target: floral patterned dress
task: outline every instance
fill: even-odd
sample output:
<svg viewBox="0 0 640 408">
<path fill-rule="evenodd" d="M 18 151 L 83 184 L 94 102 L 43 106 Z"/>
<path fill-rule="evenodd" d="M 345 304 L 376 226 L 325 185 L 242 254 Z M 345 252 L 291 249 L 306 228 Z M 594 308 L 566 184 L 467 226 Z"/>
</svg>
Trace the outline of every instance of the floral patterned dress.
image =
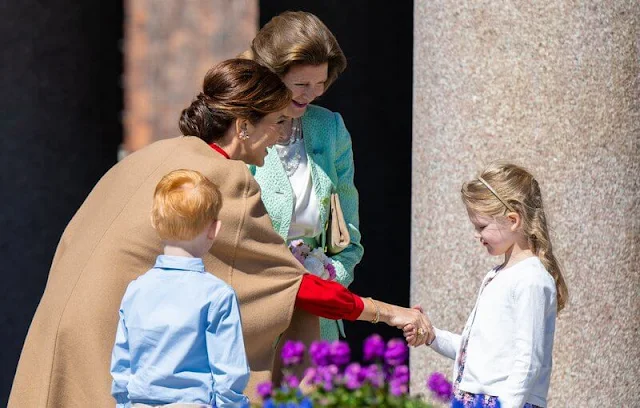
<svg viewBox="0 0 640 408">
<path fill-rule="evenodd" d="M 494 408 L 499 407 L 498 396 L 482 395 L 478 395 L 460 390 L 459 386 L 463 375 L 466 359 L 466 351 L 468 344 L 469 334 L 471 327 L 465 328 L 461 345 L 461 348 L 458 359 L 458 372 L 453 387 L 454 391 L 453 400 L 461 402 L 463 408 L 476 408 L 480 406 L 484 408 Z M 489 275 L 483 284 L 481 292 L 491 281 L 498 273 L 500 269 L 496 269 L 493 274 Z M 538 406 L 527 403 L 522 408 L 543 408 Z M 477 405 L 479 401 L 481 405 Z"/>
</svg>

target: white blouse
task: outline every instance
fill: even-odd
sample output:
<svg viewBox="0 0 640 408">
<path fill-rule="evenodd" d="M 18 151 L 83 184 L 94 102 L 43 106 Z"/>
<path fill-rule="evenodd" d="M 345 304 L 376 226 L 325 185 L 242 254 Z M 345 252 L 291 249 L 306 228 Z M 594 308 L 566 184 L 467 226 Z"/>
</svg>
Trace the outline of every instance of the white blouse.
<svg viewBox="0 0 640 408">
<path fill-rule="evenodd" d="M 526 402 L 543 407 L 547 406 L 547 397 L 552 367 L 552 354 L 556 316 L 556 284 L 537 257 L 530 257 L 498 272 L 492 270 L 484 280 L 495 274 L 493 279 L 480 293 L 463 332 L 463 336 L 436 328 L 436 337 L 430 348 L 445 356 L 454 359 L 454 380 L 458 373 L 457 361 L 464 335 L 469 335 L 466 359 L 460 389 L 470 393 L 498 396 L 503 408 L 521 408 Z"/>
<path fill-rule="evenodd" d="M 293 173 L 289 175 L 289 179 L 293 192 L 294 206 L 294 210 L 288 234 L 288 240 L 304 237 L 316 237 L 320 235 L 322 231 L 322 225 L 320 225 L 319 202 L 313 186 L 310 168 L 303 139 L 300 139 L 286 146 L 274 145 L 286 170 L 289 168 L 297 167 Z"/>
</svg>

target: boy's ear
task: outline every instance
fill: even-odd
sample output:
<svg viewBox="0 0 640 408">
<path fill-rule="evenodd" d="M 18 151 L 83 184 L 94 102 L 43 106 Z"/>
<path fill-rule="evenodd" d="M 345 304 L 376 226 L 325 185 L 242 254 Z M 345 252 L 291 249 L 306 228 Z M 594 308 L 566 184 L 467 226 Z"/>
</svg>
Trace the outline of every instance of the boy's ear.
<svg viewBox="0 0 640 408">
<path fill-rule="evenodd" d="M 513 232 L 517 231 L 521 226 L 522 222 L 521 215 L 515 212 L 510 212 L 506 216 L 510 223 L 511 224 L 510 229 Z"/>
</svg>

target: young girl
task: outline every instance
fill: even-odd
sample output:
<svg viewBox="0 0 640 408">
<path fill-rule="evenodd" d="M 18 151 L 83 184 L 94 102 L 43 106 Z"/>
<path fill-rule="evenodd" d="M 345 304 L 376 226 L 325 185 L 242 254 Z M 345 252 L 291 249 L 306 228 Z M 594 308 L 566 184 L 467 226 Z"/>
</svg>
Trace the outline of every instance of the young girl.
<svg viewBox="0 0 640 408">
<path fill-rule="evenodd" d="M 430 347 L 439 353 L 454 360 L 454 398 L 461 407 L 474 407 L 477 395 L 482 394 L 482 407 L 495 407 L 499 398 L 501 408 L 546 407 L 552 364 L 552 353 L 556 315 L 566 304 L 568 293 L 560 267 L 553 253 L 538 183 L 531 174 L 522 168 L 512 164 L 494 164 L 487 168 L 478 178 L 463 184 L 461 194 L 471 222 L 475 228 L 475 236 L 491 256 L 504 256 L 504 261 L 489 272 L 482 282 L 477 300 L 461 335 L 436 329 L 436 337 Z M 407 327 L 404 333 L 411 345 L 420 334 L 412 327 Z"/>
</svg>

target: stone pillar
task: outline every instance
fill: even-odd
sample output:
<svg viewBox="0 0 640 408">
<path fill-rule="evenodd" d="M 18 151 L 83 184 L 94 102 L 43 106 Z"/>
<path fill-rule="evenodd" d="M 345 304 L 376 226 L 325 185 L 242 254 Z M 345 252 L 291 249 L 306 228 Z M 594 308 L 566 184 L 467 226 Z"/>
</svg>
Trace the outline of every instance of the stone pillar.
<svg viewBox="0 0 640 408">
<path fill-rule="evenodd" d="M 258 19 L 258 0 L 202 0 L 180 1 L 158 0 L 127 0 L 125 14 L 125 63 L 124 88 L 125 98 L 124 131 L 125 135 L 124 152 L 134 151 L 154 141 L 179 135 L 178 121 L 181 110 L 185 108 L 200 90 L 205 73 L 216 63 L 235 56 L 248 48 L 257 31 Z"/>
<path fill-rule="evenodd" d="M 554 407 L 638 406 L 640 363 L 640 245 L 640 101 L 640 4 L 635 0 L 568 2 L 557 0 L 503 2 L 494 0 L 478 2 L 417 0 L 415 5 L 413 153 L 412 302 L 422 304 L 436 326 L 460 332 L 474 304 L 482 277 L 496 263 L 477 242 L 458 194 L 462 183 L 475 176 L 484 165 L 495 159 L 514 161 L 530 169 L 540 181 L 557 255 L 563 264 L 570 294 L 569 306 L 558 317 L 554 350 L 554 365 L 548 406 Z M 424 391 L 424 377 L 436 370 L 451 376 L 453 363 L 424 347 L 411 352 L 412 391 Z"/>
</svg>

